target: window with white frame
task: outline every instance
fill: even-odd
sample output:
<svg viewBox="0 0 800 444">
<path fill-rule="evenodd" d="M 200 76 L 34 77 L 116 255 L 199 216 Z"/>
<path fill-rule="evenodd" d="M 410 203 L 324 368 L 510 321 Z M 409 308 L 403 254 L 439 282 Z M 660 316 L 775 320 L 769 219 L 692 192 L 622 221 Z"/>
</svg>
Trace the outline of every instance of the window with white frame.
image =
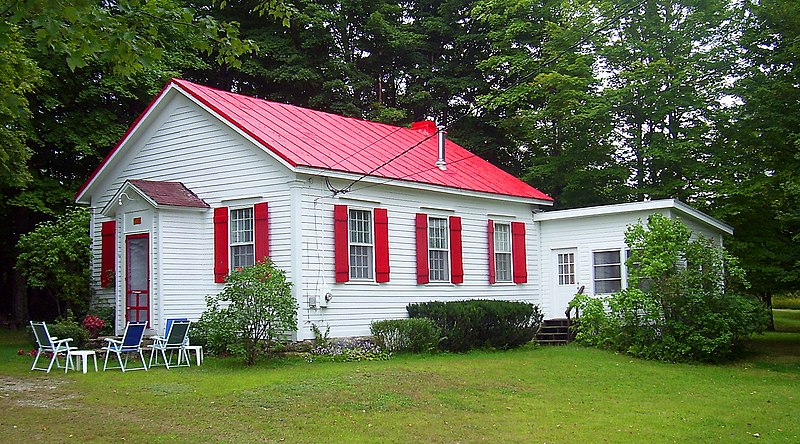
<svg viewBox="0 0 800 444">
<path fill-rule="evenodd" d="M 449 259 L 449 241 L 448 218 L 429 217 L 428 226 L 429 237 L 428 241 L 429 269 L 429 278 L 431 282 L 450 282 Z"/>
<path fill-rule="evenodd" d="M 504 223 L 494 223 L 494 241 L 495 263 L 495 276 L 497 282 L 512 282 L 512 257 L 511 234 L 511 225 Z"/>
<path fill-rule="evenodd" d="M 559 285 L 575 285 L 575 254 L 571 252 L 569 253 L 558 253 L 558 281 Z"/>
<path fill-rule="evenodd" d="M 254 265 L 255 264 L 254 237 L 254 228 L 253 207 L 248 208 L 234 209 L 230 210 L 230 248 L 231 266 L 233 270 Z"/>
<path fill-rule="evenodd" d="M 350 278 L 354 280 L 372 280 L 374 271 L 374 251 L 372 215 L 371 211 L 367 210 L 350 209 L 348 216 L 349 223 L 350 273 Z"/>
<path fill-rule="evenodd" d="M 598 251 L 593 253 L 594 263 L 594 280 L 595 294 L 610 294 L 622 290 L 622 271 L 621 254 L 620 250 L 612 250 L 610 251 Z"/>
</svg>

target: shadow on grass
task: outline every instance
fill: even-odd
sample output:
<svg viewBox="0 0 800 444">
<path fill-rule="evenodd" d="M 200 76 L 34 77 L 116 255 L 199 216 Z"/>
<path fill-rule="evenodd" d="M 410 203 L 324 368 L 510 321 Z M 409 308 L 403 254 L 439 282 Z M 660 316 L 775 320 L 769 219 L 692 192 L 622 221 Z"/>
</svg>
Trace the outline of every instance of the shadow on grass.
<svg viewBox="0 0 800 444">
<path fill-rule="evenodd" d="M 736 365 L 749 365 L 753 367 L 779 372 L 800 374 L 800 310 L 773 310 L 775 323 L 776 331 L 768 332 L 748 342 L 745 346 L 741 360 L 737 361 Z"/>
</svg>

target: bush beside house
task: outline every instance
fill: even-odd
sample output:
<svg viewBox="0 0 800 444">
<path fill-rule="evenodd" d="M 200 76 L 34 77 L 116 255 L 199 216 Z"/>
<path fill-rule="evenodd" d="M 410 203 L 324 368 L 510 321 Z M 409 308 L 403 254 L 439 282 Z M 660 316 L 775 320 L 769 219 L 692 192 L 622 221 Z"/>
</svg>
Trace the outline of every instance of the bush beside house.
<svg viewBox="0 0 800 444">
<path fill-rule="evenodd" d="M 626 234 L 626 242 L 631 252 L 627 264 L 629 272 L 629 287 L 605 298 L 595 298 L 585 295 L 577 295 L 570 305 L 579 309 L 581 314 L 577 327 L 577 340 L 583 344 L 613 349 L 643 358 L 670 361 L 691 361 L 714 362 L 728 359 L 743 341 L 762 331 L 766 327 L 768 319 L 766 308 L 756 299 L 741 292 L 747 285 L 741 270 L 723 248 L 702 237 L 692 239 L 692 232 L 681 222 L 657 214 L 650 217 L 646 226 L 641 223 L 630 227 Z"/>
<path fill-rule="evenodd" d="M 517 347 L 531 341 L 538 331 L 543 317 L 537 305 L 528 303 L 492 300 L 466 300 L 446 302 L 434 301 L 407 305 L 407 310 L 411 318 L 429 318 L 440 328 L 442 336 L 439 347 L 443 350 L 461 352 L 476 348 L 489 347 L 503 349 Z"/>
</svg>

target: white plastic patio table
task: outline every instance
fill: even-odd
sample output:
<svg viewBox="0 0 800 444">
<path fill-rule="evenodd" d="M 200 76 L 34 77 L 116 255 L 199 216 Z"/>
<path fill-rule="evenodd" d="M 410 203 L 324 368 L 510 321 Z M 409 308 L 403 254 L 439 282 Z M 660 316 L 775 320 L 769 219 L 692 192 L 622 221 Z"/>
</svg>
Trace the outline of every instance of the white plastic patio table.
<svg viewBox="0 0 800 444">
<path fill-rule="evenodd" d="M 196 356 L 196 362 L 198 366 L 200 366 L 203 359 L 203 350 L 202 346 L 185 346 L 184 348 L 186 349 L 187 353 L 187 355 L 189 351 L 194 351 Z M 188 360 L 188 355 L 187 357 Z"/>
<path fill-rule="evenodd" d="M 97 359 L 95 351 L 91 350 L 77 350 L 75 351 L 71 351 L 68 353 L 72 356 L 79 357 L 81 358 L 81 365 L 82 371 L 85 375 L 87 372 L 87 366 L 88 356 L 92 355 L 94 363 L 94 368 L 97 373 L 98 369 L 97 364 Z M 77 360 L 75 364 L 76 365 L 75 370 L 77 370 Z M 65 367 L 65 374 L 67 369 Z"/>
</svg>

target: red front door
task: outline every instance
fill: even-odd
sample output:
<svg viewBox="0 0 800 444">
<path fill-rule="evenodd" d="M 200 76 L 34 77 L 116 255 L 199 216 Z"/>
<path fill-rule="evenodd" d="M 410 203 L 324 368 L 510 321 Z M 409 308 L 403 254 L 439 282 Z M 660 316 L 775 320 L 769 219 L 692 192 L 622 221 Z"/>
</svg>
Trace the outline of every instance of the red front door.
<svg viewBox="0 0 800 444">
<path fill-rule="evenodd" d="M 149 289 L 149 234 L 126 235 L 126 318 L 128 322 L 134 322 L 149 321 L 150 294 Z"/>
</svg>

